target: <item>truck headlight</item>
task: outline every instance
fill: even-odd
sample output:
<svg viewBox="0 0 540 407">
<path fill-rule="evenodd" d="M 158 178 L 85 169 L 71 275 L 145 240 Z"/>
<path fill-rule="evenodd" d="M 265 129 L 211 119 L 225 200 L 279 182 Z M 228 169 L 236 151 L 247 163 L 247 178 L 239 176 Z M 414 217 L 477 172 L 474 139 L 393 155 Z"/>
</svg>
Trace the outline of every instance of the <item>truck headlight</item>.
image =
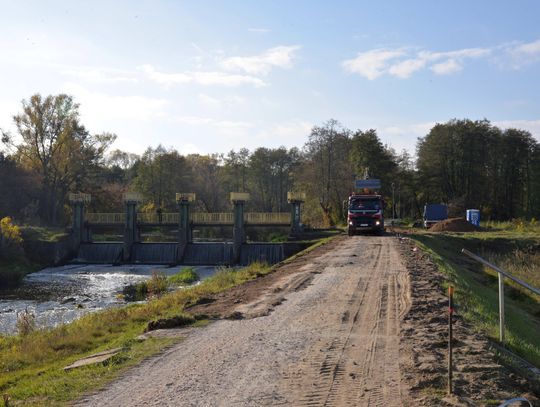
<svg viewBox="0 0 540 407">
<path fill-rule="evenodd" d="M 380 221 L 376 220 L 378 221 L 375 221 L 375 225 L 378 225 L 376 226 L 380 225 Z"/>
<path fill-rule="evenodd" d="M 353 221 L 349 221 L 349 225 L 353 226 L 351 225 L 353 225 Z"/>
</svg>

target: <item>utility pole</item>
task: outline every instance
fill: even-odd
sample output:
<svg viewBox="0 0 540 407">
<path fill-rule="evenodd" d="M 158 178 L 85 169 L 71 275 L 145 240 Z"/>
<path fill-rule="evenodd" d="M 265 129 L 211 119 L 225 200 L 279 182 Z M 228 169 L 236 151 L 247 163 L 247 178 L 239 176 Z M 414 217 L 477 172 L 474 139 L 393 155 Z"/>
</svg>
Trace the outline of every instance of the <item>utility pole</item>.
<svg viewBox="0 0 540 407">
<path fill-rule="evenodd" d="M 392 223 L 394 222 L 395 218 L 395 186 L 394 182 L 391 183 L 392 193 Z"/>
</svg>

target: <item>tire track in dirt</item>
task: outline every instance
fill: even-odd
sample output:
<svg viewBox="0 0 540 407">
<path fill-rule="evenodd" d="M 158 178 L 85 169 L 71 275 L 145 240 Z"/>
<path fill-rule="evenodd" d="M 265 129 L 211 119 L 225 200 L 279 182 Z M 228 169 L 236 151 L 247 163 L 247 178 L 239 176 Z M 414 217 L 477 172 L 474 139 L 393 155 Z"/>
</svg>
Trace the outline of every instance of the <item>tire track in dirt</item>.
<svg viewBox="0 0 540 407">
<path fill-rule="evenodd" d="M 348 301 L 348 308 L 343 315 L 355 314 L 352 319 L 342 317 L 341 325 L 337 327 L 334 338 L 322 340 L 312 346 L 304 363 L 298 366 L 298 371 L 290 375 L 297 392 L 299 405 L 313 406 L 363 405 L 384 406 L 398 406 L 402 404 L 400 384 L 399 357 L 399 319 L 408 309 L 408 288 L 406 274 L 388 240 L 383 238 L 370 244 L 372 250 L 365 253 L 362 259 L 365 266 L 360 269 L 351 270 L 351 277 L 356 278 L 357 282 Z"/>
</svg>

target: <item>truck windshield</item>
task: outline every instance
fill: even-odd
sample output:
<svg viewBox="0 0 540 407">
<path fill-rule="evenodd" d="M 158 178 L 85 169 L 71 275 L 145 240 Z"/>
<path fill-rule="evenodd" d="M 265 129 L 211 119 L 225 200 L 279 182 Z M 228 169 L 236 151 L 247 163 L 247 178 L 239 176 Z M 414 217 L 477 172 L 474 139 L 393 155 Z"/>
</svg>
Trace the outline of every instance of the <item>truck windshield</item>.
<svg viewBox="0 0 540 407">
<path fill-rule="evenodd" d="M 349 208 L 349 210 L 379 210 L 381 207 L 380 202 L 377 200 L 357 200 L 359 199 L 351 201 Z"/>
</svg>

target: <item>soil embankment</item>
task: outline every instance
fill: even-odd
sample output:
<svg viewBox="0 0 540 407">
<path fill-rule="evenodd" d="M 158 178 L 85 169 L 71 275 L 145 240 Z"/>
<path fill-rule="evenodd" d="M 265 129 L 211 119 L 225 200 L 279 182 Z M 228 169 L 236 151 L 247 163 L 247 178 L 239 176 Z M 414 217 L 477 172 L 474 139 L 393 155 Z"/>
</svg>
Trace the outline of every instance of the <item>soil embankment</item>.
<svg viewBox="0 0 540 407">
<path fill-rule="evenodd" d="M 428 231 L 435 232 L 472 232 L 481 230 L 479 227 L 474 225 L 463 218 L 451 218 L 439 222 L 433 225 Z"/>
</svg>

